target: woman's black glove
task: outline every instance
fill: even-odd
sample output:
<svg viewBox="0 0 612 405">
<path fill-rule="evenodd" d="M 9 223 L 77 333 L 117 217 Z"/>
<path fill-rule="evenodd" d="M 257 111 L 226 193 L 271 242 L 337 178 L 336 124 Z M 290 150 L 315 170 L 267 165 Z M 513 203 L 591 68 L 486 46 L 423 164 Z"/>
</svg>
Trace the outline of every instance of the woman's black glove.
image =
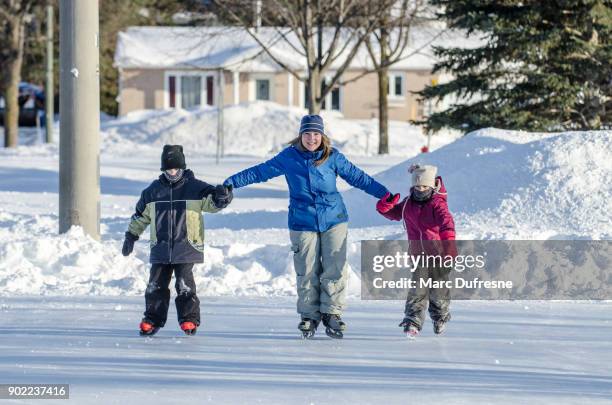
<svg viewBox="0 0 612 405">
<path fill-rule="evenodd" d="M 232 186 L 216 185 L 213 197 L 213 201 L 216 207 L 222 209 L 228 206 L 232 202 L 233 198 Z"/>
<path fill-rule="evenodd" d="M 134 244 L 139 238 L 138 236 L 134 235 L 130 232 L 129 231 L 125 233 L 125 239 L 123 244 L 122 251 L 123 256 L 129 256 L 132 252 L 134 248 Z"/>
</svg>

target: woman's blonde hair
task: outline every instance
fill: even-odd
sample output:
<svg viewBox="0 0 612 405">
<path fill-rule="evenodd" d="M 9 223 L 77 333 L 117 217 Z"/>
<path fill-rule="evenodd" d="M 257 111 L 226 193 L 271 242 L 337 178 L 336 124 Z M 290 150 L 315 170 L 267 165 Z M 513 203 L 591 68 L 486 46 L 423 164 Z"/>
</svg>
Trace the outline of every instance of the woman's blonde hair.
<svg viewBox="0 0 612 405">
<path fill-rule="evenodd" d="M 314 162 L 316 167 L 324 163 L 328 159 L 331 154 L 332 149 L 330 140 L 328 136 L 322 133 L 322 139 L 321 144 L 317 150 L 318 151 L 322 150 L 323 152 L 320 158 Z M 301 141 L 301 134 L 289 142 L 288 145 L 299 147 L 305 149 Z"/>
</svg>

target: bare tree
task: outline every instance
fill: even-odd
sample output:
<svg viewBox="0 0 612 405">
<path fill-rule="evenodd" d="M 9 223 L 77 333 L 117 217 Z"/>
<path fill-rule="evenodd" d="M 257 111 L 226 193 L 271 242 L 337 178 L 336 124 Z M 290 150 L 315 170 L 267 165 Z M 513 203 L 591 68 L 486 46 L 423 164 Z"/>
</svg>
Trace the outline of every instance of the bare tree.
<svg viewBox="0 0 612 405">
<path fill-rule="evenodd" d="M 23 57 L 26 25 L 32 8 L 43 1 L 31 0 L 0 0 L 0 43 L 4 44 L 0 48 L 0 92 L 3 96 L 5 101 L 4 121 L 5 137 L 5 147 L 16 147 L 18 142 L 18 122 L 19 116 L 18 93 Z"/>
<path fill-rule="evenodd" d="M 412 56 L 415 52 L 407 54 L 407 49 L 410 44 L 411 29 L 423 19 L 421 15 L 426 9 L 426 0 L 399 0 L 390 8 L 380 15 L 374 31 L 365 40 L 365 44 L 378 77 L 378 95 L 379 101 L 378 105 L 379 113 L 379 154 L 385 154 L 389 153 L 388 123 L 389 119 L 388 111 L 389 67 L 402 60 Z M 432 33 L 430 41 L 426 41 L 427 46 L 437 36 Z"/>
<path fill-rule="evenodd" d="M 241 25 L 275 63 L 306 85 L 307 107 L 310 113 L 319 113 L 325 99 L 329 92 L 342 83 L 341 78 L 364 43 L 377 27 L 381 17 L 397 0 L 268 0 L 260 16 L 262 24 L 275 32 L 274 38 L 262 35 L 263 30 L 258 30 L 253 21 L 257 17 L 237 10 L 252 9 L 252 0 L 216 0 L 215 5 L 235 23 Z M 272 48 L 282 43 L 305 60 L 306 68 L 305 74 L 291 62 L 280 59 Z M 333 71 L 329 77 L 326 81 L 326 74 Z"/>
</svg>

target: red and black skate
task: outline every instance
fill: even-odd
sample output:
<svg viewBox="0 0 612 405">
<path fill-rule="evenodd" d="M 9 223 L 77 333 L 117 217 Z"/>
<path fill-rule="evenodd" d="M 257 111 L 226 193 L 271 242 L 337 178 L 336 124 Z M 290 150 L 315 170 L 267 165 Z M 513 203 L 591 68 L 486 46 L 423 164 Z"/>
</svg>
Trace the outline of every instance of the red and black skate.
<svg viewBox="0 0 612 405">
<path fill-rule="evenodd" d="M 195 335 L 197 331 L 197 327 L 199 327 L 193 322 L 187 321 L 180 324 L 180 328 L 183 330 L 186 335 Z"/>
<path fill-rule="evenodd" d="M 143 320 L 140 324 L 140 332 L 139 332 L 141 336 L 152 336 L 156 334 L 159 331 L 160 327 L 155 325 L 151 322 L 147 320 Z"/>
</svg>

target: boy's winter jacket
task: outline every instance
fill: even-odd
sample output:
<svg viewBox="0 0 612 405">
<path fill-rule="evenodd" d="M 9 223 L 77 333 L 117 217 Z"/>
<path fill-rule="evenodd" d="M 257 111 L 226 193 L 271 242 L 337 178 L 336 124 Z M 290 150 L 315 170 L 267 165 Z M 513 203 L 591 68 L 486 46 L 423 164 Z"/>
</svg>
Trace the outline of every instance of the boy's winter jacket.
<svg viewBox="0 0 612 405">
<path fill-rule="evenodd" d="M 271 159 L 265 162 L 237 173 L 226 180 L 224 184 L 239 188 L 254 183 L 263 182 L 277 176 L 284 175 L 288 184 L 290 196 L 288 222 L 289 230 L 322 232 L 327 231 L 335 225 L 348 221 L 348 215 L 342 198 L 336 187 L 336 177 L 340 176 L 350 184 L 377 198 L 381 198 L 387 192 L 386 188 L 353 164 L 339 151 L 333 148 L 329 158 L 319 166 L 315 166 L 315 161 L 321 157 L 322 151 L 310 152 L 294 146 L 289 146 Z"/>
<path fill-rule="evenodd" d="M 171 184 L 163 174 L 142 192 L 128 228 L 128 232 L 137 237 L 142 234 L 148 225 L 150 225 L 150 239 L 151 247 L 150 262 L 170 264 L 203 262 L 204 232 L 204 225 L 202 212 L 216 212 L 223 208 L 222 204 L 215 203 L 215 186 L 196 179 L 191 170 L 185 170 L 181 179 Z"/>
</svg>

